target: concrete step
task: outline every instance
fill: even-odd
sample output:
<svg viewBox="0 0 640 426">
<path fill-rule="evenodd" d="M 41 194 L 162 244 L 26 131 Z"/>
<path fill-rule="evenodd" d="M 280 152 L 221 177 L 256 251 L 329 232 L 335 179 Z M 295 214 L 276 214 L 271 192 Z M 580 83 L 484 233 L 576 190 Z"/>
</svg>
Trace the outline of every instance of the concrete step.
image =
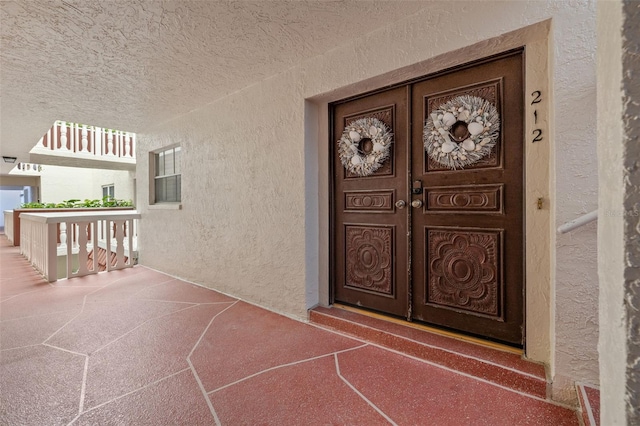
<svg viewBox="0 0 640 426">
<path fill-rule="evenodd" d="M 544 399 L 548 399 L 548 382 L 544 365 L 526 360 L 523 356 L 521 350 L 493 343 L 436 331 L 423 326 L 374 314 L 348 307 L 316 307 L 309 312 L 310 322 L 318 326 L 340 332 L 420 359 L 463 374 L 472 376 L 513 390 Z"/>
</svg>

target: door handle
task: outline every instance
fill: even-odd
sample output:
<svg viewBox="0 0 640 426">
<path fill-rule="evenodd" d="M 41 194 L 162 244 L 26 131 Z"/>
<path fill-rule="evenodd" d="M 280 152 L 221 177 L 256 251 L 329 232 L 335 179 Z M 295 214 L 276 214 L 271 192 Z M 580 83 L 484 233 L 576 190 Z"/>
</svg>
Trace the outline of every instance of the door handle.
<svg viewBox="0 0 640 426">
<path fill-rule="evenodd" d="M 406 202 L 404 200 L 400 200 L 396 202 L 395 205 L 398 209 L 402 209 L 406 206 Z"/>
<path fill-rule="evenodd" d="M 417 200 L 413 200 L 411 204 L 413 208 L 418 208 L 422 207 L 423 203 L 421 200 L 415 199 Z"/>
</svg>

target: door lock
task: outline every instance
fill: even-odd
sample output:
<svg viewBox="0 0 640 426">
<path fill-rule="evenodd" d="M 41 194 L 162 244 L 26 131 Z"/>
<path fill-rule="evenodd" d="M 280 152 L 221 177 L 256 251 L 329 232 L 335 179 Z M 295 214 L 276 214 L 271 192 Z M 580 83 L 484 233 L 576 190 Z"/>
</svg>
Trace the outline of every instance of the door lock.
<svg viewBox="0 0 640 426">
<path fill-rule="evenodd" d="M 417 208 L 418 208 L 422 207 L 423 203 L 422 200 L 413 200 L 411 203 L 412 207 Z"/>
<path fill-rule="evenodd" d="M 417 180 L 413 182 L 412 187 L 412 194 L 417 195 L 422 194 L 423 190 L 422 186 L 422 182 L 419 180 Z"/>
</svg>

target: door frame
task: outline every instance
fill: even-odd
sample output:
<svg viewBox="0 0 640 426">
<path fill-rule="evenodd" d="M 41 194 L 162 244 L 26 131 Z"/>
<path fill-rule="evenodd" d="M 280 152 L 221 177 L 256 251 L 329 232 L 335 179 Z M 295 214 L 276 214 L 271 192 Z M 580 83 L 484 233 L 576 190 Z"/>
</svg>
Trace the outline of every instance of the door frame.
<svg viewBox="0 0 640 426">
<path fill-rule="evenodd" d="M 474 69 L 483 65 L 493 66 L 494 63 L 505 60 L 509 61 L 514 57 L 519 57 L 522 65 L 522 84 L 521 91 L 525 89 L 524 73 L 525 59 L 525 50 L 523 46 L 486 57 L 409 80 L 337 101 L 328 106 L 329 122 L 330 126 L 328 143 L 329 147 L 329 201 L 330 207 L 328 232 L 330 248 L 332 254 L 329 259 L 329 304 L 335 304 L 336 300 L 338 274 L 343 273 L 338 267 L 339 259 L 332 253 L 338 243 L 338 237 L 339 233 L 337 220 L 336 201 L 342 194 L 337 192 L 336 172 L 340 173 L 341 166 L 336 159 L 337 139 L 339 138 L 335 124 L 336 109 L 340 109 L 343 105 L 369 99 L 377 95 L 384 95 L 404 89 L 407 105 L 405 112 L 408 116 L 406 122 L 400 121 L 397 125 L 406 127 L 398 131 L 407 133 L 405 159 L 407 163 L 407 172 L 410 176 L 414 167 L 413 156 L 418 148 L 413 145 L 413 136 L 418 125 L 418 130 L 422 130 L 422 123 L 417 123 L 410 124 L 414 115 L 414 101 L 412 93 L 416 85 L 433 84 L 432 80 L 440 79 L 465 70 Z M 412 242 L 415 236 L 411 236 L 414 210 L 408 208 L 407 221 L 407 231 L 409 235 L 406 242 L 407 258 L 407 265 L 396 264 L 394 269 L 396 274 L 406 270 L 408 307 L 405 317 L 406 321 L 412 321 L 412 313 L 415 309 L 413 297 L 415 286 L 420 284 L 412 281 L 414 269 L 412 261 L 415 254 L 412 248 Z M 521 329 L 522 347 L 526 341 L 526 317 L 525 313 L 527 284 L 526 279 L 526 265 L 522 265 L 522 276 L 516 279 L 522 279 L 521 296 L 509 296 L 522 301 L 517 306 L 505 309 L 522 314 L 521 323 L 517 329 Z M 524 177 L 521 182 L 523 195 L 521 211 L 522 229 L 521 248 L 524 262 L 526 258 L 525 235 L 525 221 L 524 194 L 526 194 L 526 182 Z M 520 127 L 523 132 L 519 139 L 523 142 L 520 169 L 524 175 L 525 168 L 525 153 L 526 137 L 524 130 L 525 108 L 522 104 L 522 123 Z M 460 331 L 445 329 L 462 334 L 469 334 L 475 337 L 489 341 L 494 339 L 487 335 L 483 336 Z M 411 196 L 402 193 L 398 198 L 411 200 Z M 503 164 L 505 148 L 500 149 L 501 159 L 500 164 Z M 408 186 L 417 176 L 413 176 L 404 183 Z M 442 326 L 429 322 L 425 324 L 438 328 Z M 521 102 L 525 102 L 524 93 L 520 91 Z M 406 295 L 397 294 L 398 302 Z M 520 346 L 517 342 L 508 343 L 500 341 L 502 343 Z M 376 309 L 372 306 L 363 306 L 363 309 Z M 450 311 L 442 311 L 446 315 L 452 315 Z M 403 241 L 400 237 L 395 243 L 399 244 Z M 402 170 L 396 170 L 396 174 L 401 174 Z M 504 107 L 502 98 L 499 104 Z M 501 267 L 506 271 L 506 264 Z M 489 324 L 491 321 L 481 320 Z M 496 332 L 492 328 L 490 334 Z M 401 280 L 404 276 L 395 278 Z M 487 173 L 491 173 L 492 167 Z M 394 317 L 390 313 L 388 317 Z M 473 318 L 469 315 L 469 321 Z"/>
<path fill-rule="evenodd" d="M 526 328 L 525 357 L 552 365 L 553 337 L 551 332 L 553 325 L 553 276 L 552 261 L 555 251 L 555 223 L 551 213 L 555 207 L 553 190 L 549 184 L 554 178 L 554 142 L 550 106 L 553 102 L 549 75 L 553 53 L 550 49 L 550 26 L 547 20 L 420 62 L 402 67 L 363 81 L 355 81 L 347 85 L 307 97 L 305 103 L 305 186 L 308 202 L 305 209 L 307 221 L 306 238 L 306 275 L 307 309 L 319 304 L 326 306 L 330 305 L 329 266 L 331 257 L 329 237 L 330 199 L 330 171 L 329 138 L 330 120 L 327 104 L 369 91 L 374 87 L 383 88 L 459 65 L 521 47 L 525 47 L 525 134 L 527 138 L 525 145 L 525 209 L 524 216 L 526 237 L 525 242 L 525 274 L 527 283 L 525 297 L 525 322 Z M 538 123 L 534 123 L 533 110 L 529 104 L 529 95 L 538 90 L 542 93 L 541 102 L 536 105 Z M 529 140 L 533 131 L 539 128 L 546 137 L 543 143 L 532 144 Z M 538 197 L 543 199 L 543 209 L 536 209 Z"/>
</svg>

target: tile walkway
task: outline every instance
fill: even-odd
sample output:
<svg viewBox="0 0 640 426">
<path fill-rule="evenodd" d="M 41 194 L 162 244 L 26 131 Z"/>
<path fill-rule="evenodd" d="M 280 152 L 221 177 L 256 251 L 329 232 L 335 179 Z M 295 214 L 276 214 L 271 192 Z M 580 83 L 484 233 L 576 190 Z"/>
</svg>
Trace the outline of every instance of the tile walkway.
<svg viewBox="0 0 640 426">
<path fill-rule="evenodd" d="M 297 321 L 143 267 L 66 280 L 50 285 L 44 282 L 2 235 L 0 238 L 0 424 L 5 425 L 414 425 L 579 425 L 576 412 L 535 397 L 358 339 Z"/>
</svg>

